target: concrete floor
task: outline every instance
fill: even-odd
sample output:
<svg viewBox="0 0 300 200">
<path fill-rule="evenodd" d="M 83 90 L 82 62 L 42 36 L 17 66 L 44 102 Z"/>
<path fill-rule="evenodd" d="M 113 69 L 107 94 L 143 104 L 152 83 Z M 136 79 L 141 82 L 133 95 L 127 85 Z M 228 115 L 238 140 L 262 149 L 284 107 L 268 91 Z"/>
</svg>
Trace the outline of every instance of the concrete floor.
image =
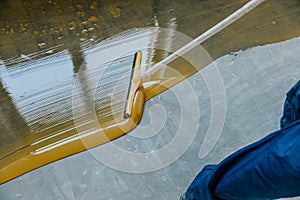
<svg viewBox="0 0 300 200">
<path fill-rule="evenodd" d="M 147 102 L 145 108 L 144 116 L 139 126 L 129 134 L 113 142 L 50 164 L 35 170 L 0 186 L 0 199 L 7 200 L 41 200 L 87 200 L 114 200 L 119 199 L 123 200 L 142 199 L 151 200 L 164 199 L 169 200 L 178 199 L 204 165 L 211 163 L 217 163 L 234 151 L 258 139 L 279 128 L 279 123 L 286 91 L 300 78 L 300 56 L 300 37 L 284 42 L 254 48 L 224 56 L 217 60 L 203 71 L 194 75 L 183 82 Z M 212 115 L 212 108 L 220 106 L 226 101 L 226 118 L 221 134 L 214 146 L 214 139 L 208 143 L 202 143 L 208 132 Z M 214 69 L 215 66 L 219 70 L 225 86 L 226 98 L 218 101 L 211 101 L 212 88 L 206 84 L 206 80 L 212 78 L 206 76 L 206 72 Z M 197 98 L 199 113 L 194 110 L 186 117 L 185 111 L 189 112 L 192 96 L 186 92 L 186 85 L 190 85 Z M 185 129 L 181 132 L 177 131 L 182 124 L 181 122 L 186 120 L 197 124 L 197 131 L 195 137 L 189 134 L 189 130 Z M 146 163 L 147 159 L 136 162 L 137 154 L 147 156 L 152 163 Z M 174 142 L 173 137 L 180 135 L 183 144 L 177 143 L 171 146 Z M 198 157 L 201 146 L 206 149 L 208 154 Z M 169 148 L 166 154 L 155 154 L 160 148 Z M 119 153 L 110 148 L 112 143 L 122 149 Z M 124 151 L 131 152 L 130 157 L 122 157 Z M 174 161 L 167 157 L 180 157 Z M 181 144 L 189 145 L 187 151 Z M 179 105 L 183 103 L 189 106 Z"/>
</svg>

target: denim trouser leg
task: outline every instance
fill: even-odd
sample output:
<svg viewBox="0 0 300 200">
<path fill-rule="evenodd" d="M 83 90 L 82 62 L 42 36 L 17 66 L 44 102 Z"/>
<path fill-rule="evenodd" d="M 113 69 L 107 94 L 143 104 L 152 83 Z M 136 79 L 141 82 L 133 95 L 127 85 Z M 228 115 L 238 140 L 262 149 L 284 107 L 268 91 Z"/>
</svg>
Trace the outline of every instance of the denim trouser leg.
<svg viewBox="0 0 300 200">
<path fill-rule="evenodd" d="M 281 129 L 269 135 L 257 142 L 247 146 L 229 156 L 217 165 L 210 165 L 205 167 L 197 176 L 187 190 L 181 199 L 192 200 L 212 200 L 216 199 L 237 200 L 245 200 L 274 199 L 284 197 L 300 196 L 300 116 L 300 81 L 287 93 L 287 97 L 285 102 L 283 115 L 281 121 Z"/>
</svg>

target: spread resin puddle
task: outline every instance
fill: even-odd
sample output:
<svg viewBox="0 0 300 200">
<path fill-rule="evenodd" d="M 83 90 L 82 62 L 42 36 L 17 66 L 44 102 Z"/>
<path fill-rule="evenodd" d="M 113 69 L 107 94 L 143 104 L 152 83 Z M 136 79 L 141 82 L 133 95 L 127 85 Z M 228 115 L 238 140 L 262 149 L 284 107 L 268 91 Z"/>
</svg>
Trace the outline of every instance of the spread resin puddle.
<svg viewBox="0 0 300 200">
<path fill-rule="evenodd" d="M 268 1 L 256 8 L 262 1 L 253 1 L 252 7 L 245 9 L 244 14 L 249 13 L 240 19 L 239 14 L 230 24 L 218 23 L 243 5 L 248 1 L 230 1 L 227 5 L 214 6 L 208 4 L 189 13 L 185 12 L 173 3 L 169 3 L 168 7 L 174 7 L 173 11 L 168 11 L 168 16 L 164 16 L 157 6 L 160 2 L 155 1 L 144 5 L 129 5 L 132 10 L 142 8 L 135 14 L 142 17 L 137 20 L 125 9 L 127 5 L 123 5 L 123 9 L 111 4 L 107 10 L 99 8 L 94 4 L 88 7 L 89 11 L 84 11 L 84 6 L 75 4 L 76 20 L 70 19 L 62 28 L 41 26 L 41 30 L 35 30 L 32 24 L 37 23 L 34 19 L 30 23 L 23 22 L 16 25 L 5 19 L 2 25 L 1 45 L 2 59 L 0 68 L 1 88 L 1 119 L 0 182 L 3 183 L 24 173 L 51 162 L 107 142 L 119 137 L 137 126 L 142 116 L 144 102 L 159 94 L 202 69 L 215 59 L 229 52 L 261 44 L 270 43 L 294 37 L 299 34 L 296 28 L 279 35 L 288 25 L 281 23 L 274 14 L 266 20 L 269 25 L 252 20 L 270 14 L 270 7 L 285 11 L 294 5 L 295 1 L 288 1 L 285 6 L 279 1 Z M 207 19 L 204 25 L 193 28 L 192 24 L 199 18 L 217 14 L 217 17 Z M 100 20 L 116 23 L 116 27 L 104 29 L 100 28 Z M 293 18 L 288 24 L 294 24 L 290 28 L 298 25 L 296 13 L 292 8 L 288 17 Z M 10 41 L 19 41 L 18 35 L 30 38 L 13 46 Z M 190 20 L 187 30 L 178 20 Z M 29 41 L 36 38 L 38 51 Z M 147 11 L 141 7 L 152 8 L 153 12 L 143 16 Z M 132 21 L 135 27 L 149 27 L 132 29 L 127 23 Z M 216 24 L 220 24 L 220 29 L 209 31 Z M 55 12 L 64 11 L 62 4 Z M 56 22 L 62 20 L 57 13 Z M 190 43 L 190 48 L 180 49 Z M 36 6 L 26 4 L 24 8 Z M 41 14 L 49 11 L 41 9 Z M 9 6 L 2 2 L 1 7 Z M 219 13 L 223 9 L 228 9 L 228 11 Z M 184 34 L 194 36 L 195 40 Z M 237 34 L 240 39 L 233 39 Z M 45 29 L 47 36 L 42 35 Z M 109 39 L 98 39 L 114 36 Z M 198 34 L 203 37 L 197 40 Z M 42 38 L 51 35 L 52 38 Z M 10 9 L 17 9 L 17 5 Z M 205 6 L 211 10 L 204 10 Z M 66 12 L 67 18 L 71 16 Z M 165 29 L 158 26 L 165 26 Z"/>
</svg>

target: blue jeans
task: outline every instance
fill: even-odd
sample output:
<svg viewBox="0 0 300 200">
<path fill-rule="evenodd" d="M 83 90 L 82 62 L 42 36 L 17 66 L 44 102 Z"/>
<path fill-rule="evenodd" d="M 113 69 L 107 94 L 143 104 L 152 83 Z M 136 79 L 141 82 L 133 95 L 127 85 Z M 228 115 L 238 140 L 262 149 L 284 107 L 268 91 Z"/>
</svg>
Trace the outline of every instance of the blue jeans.
<svg viewBox="0 0 300 200">
<path fill-rule="evenodd" d="M 300 196 L 300 80 L 287 94 L 287 97 L 285 102 L 283 115 L 281 119 L 281 129 L 269 135 L 257 142 L 247 146 L 229 156 L 217 165 L 208 165 L 198 174 L 181 199 L 186 200 L 262 200 L 275 199 L 285 197 L 289 197 Z"/>
</svg>

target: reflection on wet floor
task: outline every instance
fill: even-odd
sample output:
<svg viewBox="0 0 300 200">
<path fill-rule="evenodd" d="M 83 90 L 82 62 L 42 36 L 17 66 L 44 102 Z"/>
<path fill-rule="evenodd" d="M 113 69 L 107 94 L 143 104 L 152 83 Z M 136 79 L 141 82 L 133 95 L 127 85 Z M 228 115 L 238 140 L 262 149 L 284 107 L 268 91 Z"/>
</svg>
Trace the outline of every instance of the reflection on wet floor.
<svg viewBox="0 0 300 200">
<path fill-rule="evenodd" d="M 113 114 L 115 123 L 121 120 L 124 109 L 131 76 L 131 71 L 134 59 L 134 52 L 130 51 L 125 54 L 124 53 L 129 50 L 125 49 L 115 56 L 116 50 L 110 50 L 111 60 L 105 56 L 106 50 L 117 45 L 121 41 L 123 42 L 138 41 L 137 44 L 147 46 L 149 41 L 150 30 L 144 29 L 118 36 L 124 39 L 118 38 L 98 43 L 84 43 L 80 46 L 81 56 L 74 58 L 68 50 L 59 51 L 50 55 L 45 52 L 35 56 L 40 58 L 25 58 L 15 59 L 14 67 L 6 67 L 4 63 L 0 66 L 1 76 L 1 80 L 12 99 L 10 100 L 16 107 L 14 112 L 18 112 L 22 119 L 24 127 L 28 127 L 28 131 L 23 130 L 17 137 L 10 141 L 6 140 L 3 146 L 14 143 L 16 139 L 25 141 L 21 147 L 39 139 L 44 138 L 55 133 L 62 132 L 68 126 L 72 126 L 73 116 L 75 110 L 79 109 L 80 115 L 85 111 L 80 108 L 81 104 L 95 105 L 96 112 L 97 116 L 103 120 Z M 6 148 L 1 152 L 3 157 L 12 151 Z M 79 89 L 74 86 L 76 81 L 81 83 Z M 81 96 L 87 102 L 80 102 Z M 7 65 L 14 61 L 6 60 Z M 76 65 L 78 60 L 83 60 L 80 64 Z M 134 48 L 134 43 L 130 45 Z M 14 133 L 12 130 L 8 133 Z M 119 85 L 123 85 L 121 89 Z"/>
<path fill-rule="evenodd" d="M 0 96 L 0 157 L 3 157 L 39 139 L 58 132 L 70 126 L 66 122 L 72 124 L 71 106 L 70 97 L 75 78 L 82 67 L 87 67 L 90 61 L 86 58 L 90 52 L 98 50 L 104 40 L 129 29 L 149 26 L 156 27 L 163 27 L 171 30 L 168 34 L 161 35 L 153 30 L 147 37 L 147 50 L 143 49 L 145 57 L 144 62 L 145 68 L 167 56 L 174 37 L 172 30 L 176 30 L 194 38 L 202 33 L 246 3 L 248 0 L 208 1 L 200 1 L 190 0 L 182 2 L 178 1 L 155 0 L 151 1 L 110 1 L 98 0 L 80 1 L 76 0 L 68 1 L 48 1 L 6 0 L 0 2 Z M 213 59 L 237 50 L 242 50 L 254 46 L 286 40 L 300 35 L 300 5 L 298 0 L 269 0 L 247 15 L 207 41 L 202 44 L 205 49 Z M 111 72 L 116 80 L 122 79 L 127 80 L 130 74 L 130 63 L 132 59 L 124 55 L 124 59 L 117 64 L 112 64 Z M 183 61 L 173 64 L 186 78 L 197 71 L 189 68 L 189 64 Z M 165 51 L 154 49 L 158 42 L 166 47 Z M 159 75 L 153 76 L 151 80 L 159 79 L 164 72 Z M 94 71 L 87 71 L 91 81 Z M 97 97 L 99 101 L 104 96 L 99 92 Z M 99 112 L 105 112 L 99 103 Z M 111 74 L 107 73 L 107 79 L 111 78 Z M 122 36 L 116 39 L 122 41 Z"/>
<path fill-rule="evenodd" d="M 74 48 L 78 47 L 80 42 L 88 40 L 93 41 L 110 37 L 131 28 L 137 28 L 156 25 L 164 28 L 176 27 L 177 30 L 194 38 L 227 16 L 247 2 L 247 0 L 209 1 L 186 1 L 182 3 L 178 1 L 166 1 L 158 0 L 142 2 L 140 1 L 60 1 L 7 1 L 1 1 L 0 8 L 0 24 L 1 58 L 4 60 L 30 54 L 48 48 L 55 46 L 64 45 L 64 48 Z M 295 0 L 282 1 L 278 0 L 271 0 L 266 2 L 254 11 L 206 43 L 204 45 L 209 52 L 216 58 L 229 52 L 267 43 L 272 43 L 294 37 L 299 35 L 299 2 Z M 227 48 L 218 48 L 222 45 Z"/>
</svg>

